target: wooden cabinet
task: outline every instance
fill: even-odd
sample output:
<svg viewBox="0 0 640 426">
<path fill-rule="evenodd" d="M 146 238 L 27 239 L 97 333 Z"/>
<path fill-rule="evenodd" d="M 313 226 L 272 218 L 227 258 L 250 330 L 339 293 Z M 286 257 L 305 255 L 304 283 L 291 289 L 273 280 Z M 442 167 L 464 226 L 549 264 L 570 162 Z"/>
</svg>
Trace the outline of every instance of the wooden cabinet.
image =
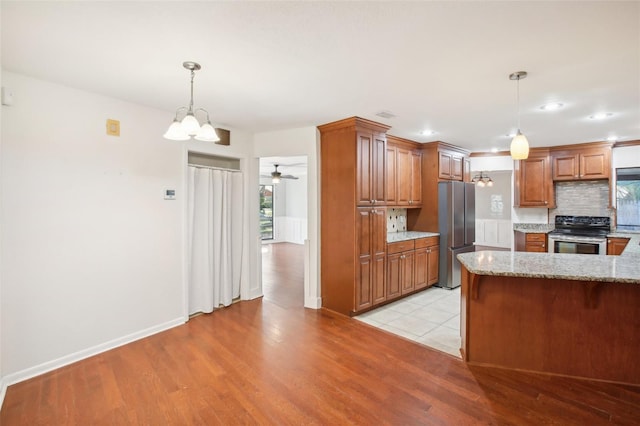
<svg viewBox="0 0 640 426">
<path fill-rule="evenodd" d="M 318 126 L 321 136 L 320 145 L 321 167 L 321 236 L 321 287 L 323 307 L 347 315 L 352 315 L 367 309 L 386 299 L 385 278 L 386 250 L 386 210 L 378 205 L 386 203 L 384 170 L 387 151 L 385 134 L 389 127 L 375 122 L 356 117 Z"/>
<path fill-rule="evenodd" d="M 555 208 L 555 196 L 551 171 L 549 153 L 547 149 L 541 150 L 531 149 L 529 156 L 526 160 L 516 160 L 514 163 L 514 174 L 515 178 L 514 195 L 514 207 L 536 207 Z"/>
<path fill-rule="evenodd" d="M 629 238 L 613 237 L 609 237 L 607 240 L 607 255 L 619 255 L 623 252 L 627 245 L 630 239 Z"/>
<path fill-rule="evenodd" d="M 471 182 L 472 177 L 471 174 L 471 163 L 469 158 L 464 158 L 463 163 L 463 181 L 466 182 Z"/>
<path fill-rule="evenodd" d="M 580 144 L 567 150 L 567 146 L 553 148 L 551 152 L 553 176 L 554 181 L 588 180 L 609 179 L 611 167 L 611 144 L 607 143 L 594 143 L 592 144 Z"/>
<path fill-rule="evenodd" d="M 355 281 L 355 301 L 354 312 L 358 312 L 386 300 L 385 281 L 386 229 L 386 211 L 382 208 L 358 208 L 358 221 L 357 226 L 358 242 L 358 259 L 359 265 Z"/>
<path fill-rule="evenodd" d="M 548 252 L 548 241 L 546 233 L 528 233 L 517 231 L 515 231 L 515 251 L 538 252 Z"/>
<path fill-rule="evenodd" d="M 387 151 L 387 171 L 386 175 L 387 185 L 387 205 L 399 206 L 409 208 L 416 208 L 421 206 L 422 202 L 422 174 L 421 170 L 422 166 L 421 162 L 422 154 L 417 148 L 417 143 L 399 138 L 390 135 L 386 137 L 388 142 Z"/>
<path fill-rule="evenodd" d="M 465 162 L 468 163 L 469 151 L 440 141 L 423 143 L 419 148 L 421 155 L 421 195 L 421 209 L 409 209 L 407 213 L 407 229 L 418 231 L 439 232 L 438 217 L 438 182 L 444 180 L 462 180 L 465 173 Z M 466 165 L 467 171 L 470 166 Z"/>
<path fill-rule="evenodd" d="M 387 300 L 396 299 L 404 295 L 432 286 L 438 282 L 439 252 L 439 237 L 434 237 L 423 238 L 387 244 Z"/>
<path fill-rule="evenodd" d="M 407 240 L 399 242 L 387 244 L 387 300 L 395 299 L 412 291 L 414 287 L 414 263 L 415 249 L 414 240 Z"/>
<path fill-rule="evenodd" d="M 447 150 L 439 150 L 438 155 L 438 178 L 446 180 L 454 180 L 463 181 L 463 156 L 456 152 Z"/>
<path fill-rule="evenodd" d="M 429 237 L 415 240 L 415 249 L 414 288 L 417 290 L 431 286 L 437 283 L 439 279 L 439 237 Z"/>
<path fill-rule="evenodd" d="M 386 134 L 370 130 L 362 130 L 357 132 L 357 179 L 356 183 L 357 191 L 357 206 L 382 205 L 386 205 L 385 186 L 385 161 L 387 152 Z"/>
</svg>

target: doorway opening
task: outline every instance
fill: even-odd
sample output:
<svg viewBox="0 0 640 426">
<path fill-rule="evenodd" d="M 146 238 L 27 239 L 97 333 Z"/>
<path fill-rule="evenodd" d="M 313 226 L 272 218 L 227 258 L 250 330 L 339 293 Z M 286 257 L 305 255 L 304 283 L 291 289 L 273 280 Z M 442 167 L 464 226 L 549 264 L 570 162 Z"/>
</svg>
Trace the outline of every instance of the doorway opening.
<svg viewBox="0 0 640 426">
<path fill-rule="evenodd" d="M 259 202 L 260 228 L 262 291 L 265 299 L 284 308 L 298 308 L 304 306 L 304 260 L 308 218 L 307 207 L 308 182 L 307 177 L 307 156 L 302 156 L 290 157 L 266 157 L 260 158 Z"/>
</svg>

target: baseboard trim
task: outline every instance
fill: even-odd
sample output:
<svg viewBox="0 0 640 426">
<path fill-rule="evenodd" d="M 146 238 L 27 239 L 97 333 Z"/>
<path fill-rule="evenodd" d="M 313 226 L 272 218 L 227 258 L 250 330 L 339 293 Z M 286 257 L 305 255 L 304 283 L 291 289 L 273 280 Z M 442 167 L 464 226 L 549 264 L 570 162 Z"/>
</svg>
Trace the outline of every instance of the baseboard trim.
<svg viewBox="0 0 640 426">
<path fill-rule="evenodd" d="M 305 298 L 304 306 L 305 308 L 316 309 L 320 309 L 322 306 L 322 299 L 319 297 L 307 297 L 309 298 Z"/>
<path fill-rule="evenodd" d="M 185 323 L 185 319 L 181 317 L 125 336 L 58 358 L 14 373 L 9 374 L 0 379 L 2 384 L 0 409 L 8 386 L 21 382 L 56 369 L 90 357 L 127 344 L 150 336 Z"/>
</svg>

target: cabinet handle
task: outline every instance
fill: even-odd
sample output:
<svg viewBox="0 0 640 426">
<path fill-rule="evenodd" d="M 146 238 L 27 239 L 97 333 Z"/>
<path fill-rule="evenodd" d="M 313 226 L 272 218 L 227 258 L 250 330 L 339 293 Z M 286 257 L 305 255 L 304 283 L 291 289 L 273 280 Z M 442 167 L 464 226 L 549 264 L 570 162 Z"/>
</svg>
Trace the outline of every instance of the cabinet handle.
<svg viewBox="0 0 640 426">
<path fill-rule="evenodd" d="M 543 242 L 542 247 L 543 248 L 545 248 L 545 244 Z"/>
<path fill-rule="evenodd" d="M 548 200 L 547 202 L 545 199 L 544 204 L 548 204 Z"/>
</svg>

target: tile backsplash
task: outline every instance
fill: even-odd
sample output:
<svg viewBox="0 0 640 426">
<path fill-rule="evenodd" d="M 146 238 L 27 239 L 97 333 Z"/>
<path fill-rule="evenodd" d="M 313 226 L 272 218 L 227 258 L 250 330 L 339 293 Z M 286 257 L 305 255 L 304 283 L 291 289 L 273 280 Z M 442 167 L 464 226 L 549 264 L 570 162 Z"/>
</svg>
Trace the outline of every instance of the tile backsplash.
<svg viewBox="0 0 640 426">
<path fill-rule="evenodd" d="M 387 232 L 401 232 L 407 230 L 406 226 L 407 218 L 407 209 L 399 208 L 388 208 L 387 211 Z"/>
<path fill-rule="evenodd" d="M 611 216 L 612 212 L 609 208 L 609 181 L 593 180 L 595 181 L 579 181 L 557 182 L 555 187 L 556 197 L 556 209 L 549 209 L 549 223 L 555 223 L 555 215 L 592 216 Z"/>
</svg>

